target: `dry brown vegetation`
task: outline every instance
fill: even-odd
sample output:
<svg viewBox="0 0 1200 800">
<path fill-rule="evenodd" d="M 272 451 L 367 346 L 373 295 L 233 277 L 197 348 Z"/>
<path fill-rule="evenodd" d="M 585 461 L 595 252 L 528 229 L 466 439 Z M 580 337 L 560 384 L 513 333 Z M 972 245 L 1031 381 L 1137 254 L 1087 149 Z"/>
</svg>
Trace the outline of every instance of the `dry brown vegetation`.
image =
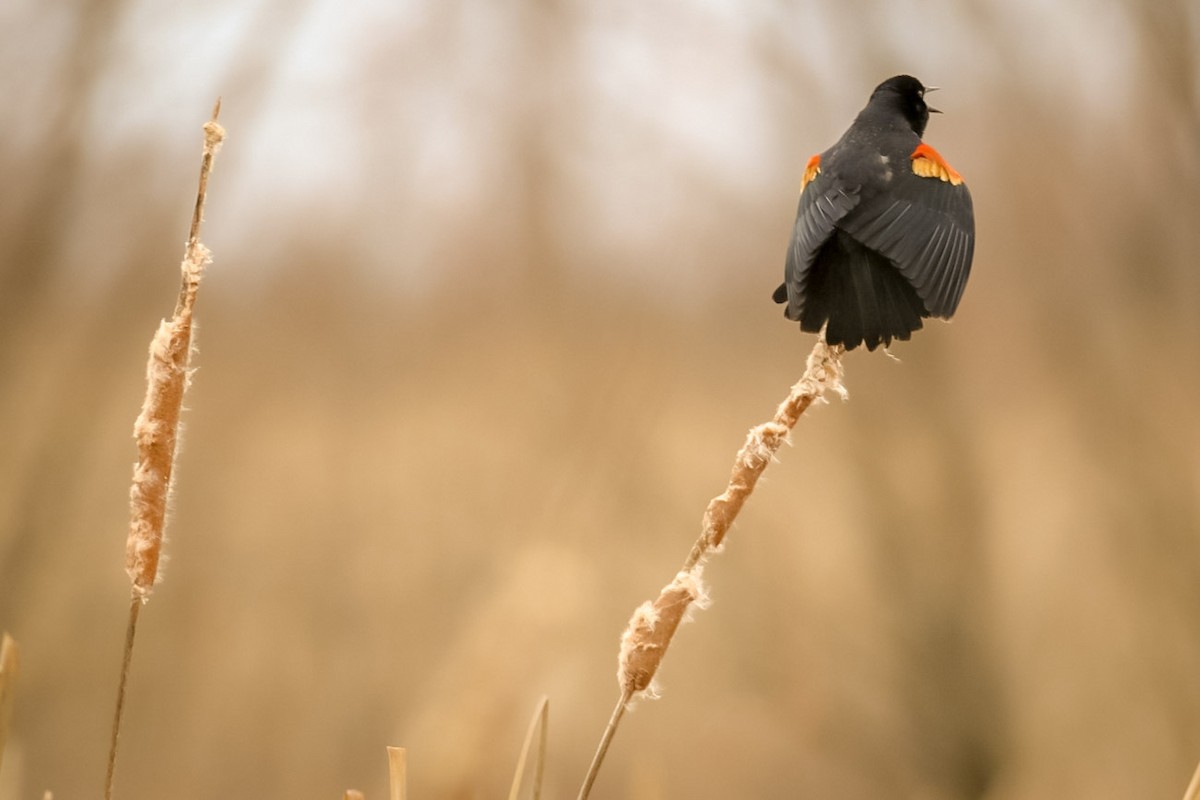
<svg viewBox="0 0 1200 800">
<path fill-rule="evenodd" d="M 617 637 L 630 611 L 675 569 L 745 432 L 799 376 L 810 345 L 770 304 L 804 159 L 839 133 L 879 76 L 906 70 L 945 88 L 929 136 L 972 184 L 981 228 L 975 274 L 958 318 L 895 348 L 903 363 L 853 352 L 845 361 L 854 398 L 805 420 L 739 519 L 736 544 L 710 571 L 715 605 L 678 634 L 662 673 L 664 698 L 627 716 L 593 797 L 1179 798 L 1200 756 L 1200 340 L 1200 113 L 1194 13 L 1184 1 L 1126 0 L 1103 13 L 1069 4 L 1022 29 L 994 2 L 942 4 L 940 25 L 902 42 L 840 3 L 823 14 L 838 54 L 799 34 L 808 8 L 747 4 L 747 13 L 617 4 L 611 19 L 570 3 L 522 3 L 481 17 L 460 3 L 414 4 L 423 14 L 376 26 L 303 104 L 322 121 L 304 129 L 288 116 L 289 54 L 305 51 L 316 5 L 266 6 L 186 53 L 224 58 L 208 73 L 166 70 L 183 54 L 154 38 L 171 24 L 118 2 L 91 4 L 55 21 L 36 3 L 14 9 L 2 52 L 31 66 L 3 71 L 10 110 L 0 224 L 0 625 L 21 643 L 21 669 L 0 779 L 0 797 L 94 797 L 102 776 L 128 583 L 120 568 L 132 447 L 128 423 L 142 396 L 145 337 L 176 289 L 180 223 L 190 211 L 197 117 L 218 92 L 245 148 L 222 154 L 223 202 L 209 212 L 209 244 L 222 255 L 199 314 L 200 370 L 188 400 L 165 585 L 142 620 L 122 740 L 121 797 L 339 797 L 349 786 L 387 797 L 382 745 L 407 745 L 413 797 L 498 797 L 510 783 L 528 716 L 542 694 L 552 697 L 544 796 L 574 793 L 612 703 Z M 595 60 L 615 29 L 635 42 L 632 61 Z M 1121 51 L 1074 55 L 1096 24 Z M 724 77 L 757 97 L 727 115 Z M 313 154 L 331 120 L 353 134 Z M 433 144 L 445 141 L 468 166 L 449 172 Z M 196 5 L 191 35 L 225 12 Z M 705 116 L 677 95 L 699 84 Z M 722 151 L 704 135 L 747 143 Z"/>
</svg>

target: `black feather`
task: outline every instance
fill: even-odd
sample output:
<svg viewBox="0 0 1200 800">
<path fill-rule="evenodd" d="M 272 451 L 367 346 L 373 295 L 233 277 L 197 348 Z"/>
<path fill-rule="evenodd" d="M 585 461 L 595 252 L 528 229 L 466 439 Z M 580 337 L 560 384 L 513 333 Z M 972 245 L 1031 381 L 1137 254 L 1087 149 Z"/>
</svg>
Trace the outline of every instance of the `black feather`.
<svg viewBox="0 0 1200 800">
<path fill-rule="evenodd" d="M 840 344 L 849 349 L 865 344 L 870 351 L 882 344 L 886 346 L 894 339 L 908 340 L 912 332 L 922 327 L 921 317 L 929 316 L 919 296 L 902 274 L 886 258 L 866 247 L 844 232 L 838 231 L 825 243 L 809 271 L 805 294 L 808 299 L 800 319 L 802 331 L 818 332 L 827 322 L 826 341 L 830 344 Z"/>
</svg>

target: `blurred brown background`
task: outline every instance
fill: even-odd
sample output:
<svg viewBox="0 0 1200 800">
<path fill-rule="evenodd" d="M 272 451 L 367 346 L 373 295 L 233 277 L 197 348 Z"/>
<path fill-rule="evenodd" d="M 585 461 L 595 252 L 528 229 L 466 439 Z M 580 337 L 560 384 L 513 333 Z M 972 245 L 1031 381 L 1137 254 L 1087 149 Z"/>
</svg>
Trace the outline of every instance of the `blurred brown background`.
<svg viewBox="0 0 1200 800">
<path fill-rule="evenodd" d="M 928 137 L 971 182 L 979 224 L 975 271 L 958 317 L 893 348 L 901 362 L 856 350 L 846 361 L 851 401 L 814 409 L 750 503 L 709 574 L 715 605 L 682 630 L 660 676 L 666 694 L 627 717 L 596 790 L 604 798 L 1179 798 L 1200 755 L 1200 15 L 1191 0 L 918 2 L 618 2 L 180 3 L 10 1 L 0 13 L 0 116 L 0 624 L 23 644 L 23 668 L 0 798 L 98 796 L 129 592 L 122 566 L 133 443 L 148 338 L 174 301 L 206 116 L 218 94 L 229 136 L 214 173 L 204 239 L 216 256 L 199 300 L 199 345 L 162 584 L 141 619 L 117 778 L 119 797 L 339 797 L 347 786 L 385 797 L 387 743 L 409 747 L 413 798 L 503 797 L 536 698 L 551 696 L 549 797 L 573 796 L 615 698 L 615 641 L 634 606 L 657 591 L 682 561 L 748 427 L 768 417 L 800 372 L 811 342 L 772 305 L 805 159 L 834 142 L 880 80 L 902 71 L 942 87 Z"/>
</svg>

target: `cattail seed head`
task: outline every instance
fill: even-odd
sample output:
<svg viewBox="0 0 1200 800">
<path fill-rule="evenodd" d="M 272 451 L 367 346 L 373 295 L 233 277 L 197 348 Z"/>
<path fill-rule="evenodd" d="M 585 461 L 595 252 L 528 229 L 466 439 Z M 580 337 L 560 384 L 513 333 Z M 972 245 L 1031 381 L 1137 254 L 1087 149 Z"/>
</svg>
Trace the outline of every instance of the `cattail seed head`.
<svg viewBox="0 0 1200 800">
<path fill-rule="evenodd" d="M 192 349 L 193 309 L 204 270 L 212 261 L 211 253 L 199 240 L 208 180 L 214 157 L 226 134 L 217 120 L 221 104 L 218 99 L 211 120 L 204 125 L 205 139 L 198 194 L 181 269 L 180 291 L 173 318 L 162 322 L 152 340 L 147 365 L 147 393 L 134 426 L 137 455 L 130 494 L 131 521 L 126 550 L 126 570 L 132 582 L 133 595 L 146 602 L 158 576 L 173 469 L 181 426 L 180 421 L 183 399 L 190 375 L 189 363 Z"/>
<path fill-rule="evenodd" d="M 219 150 L 222 143 L 225 137 L 225 130 L 215 118 L 205 123 L 203 127 L 205 135 L 205 148 L 207 154 L 215 155 Z M 219 113 L 219 100 L 217 106 L 215 113 Z"/>
<path fill-rule="evenodd" d="M 152 341 L 147 366 L 147 393 L 140 413 L 135 422 L 134 433 L 138 455 L 130 491 L 131 525 L 127 541 L 126 566 L 135 594 L 144 600 L 148 598 L 157 577 L 173 469 L 179 434 L 182 403 L 188 380 L 188 362 L 191 346 L 192 318 L 190 305 L 171 320 L 162 322 Z"/>
<path fill-rule="evenodd" d="M 664 587 L 655 601 L 647 601 L 636 609 L 621 639 L 618 679 L 622 689 L 630 695 L 645 692 L 653 693 L 652 682 L 675 632 L 693 602 L 698 602 L 702 607 L 708 603 L 700 577 L 701 568 L 687 572 L 680 572 Z"/>
</svg>

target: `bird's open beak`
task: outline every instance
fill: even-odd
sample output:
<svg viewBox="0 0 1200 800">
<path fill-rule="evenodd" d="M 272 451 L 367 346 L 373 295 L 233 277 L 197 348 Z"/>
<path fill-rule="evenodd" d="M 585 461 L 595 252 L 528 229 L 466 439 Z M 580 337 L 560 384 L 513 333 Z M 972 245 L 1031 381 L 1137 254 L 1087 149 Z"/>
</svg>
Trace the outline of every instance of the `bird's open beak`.
<svg viewBox="0 0 1200 800">
<path fill-rule="evenodd" d="M 940 87 L 934 86 L 929 86 L 924 88 L 924 93 L 927 94 L 931 92 L 937 91 Z M 938 109 L 931 107 L 927 106 L 927 110 L 931 113 L 943 113 Z"/>
</svg>

